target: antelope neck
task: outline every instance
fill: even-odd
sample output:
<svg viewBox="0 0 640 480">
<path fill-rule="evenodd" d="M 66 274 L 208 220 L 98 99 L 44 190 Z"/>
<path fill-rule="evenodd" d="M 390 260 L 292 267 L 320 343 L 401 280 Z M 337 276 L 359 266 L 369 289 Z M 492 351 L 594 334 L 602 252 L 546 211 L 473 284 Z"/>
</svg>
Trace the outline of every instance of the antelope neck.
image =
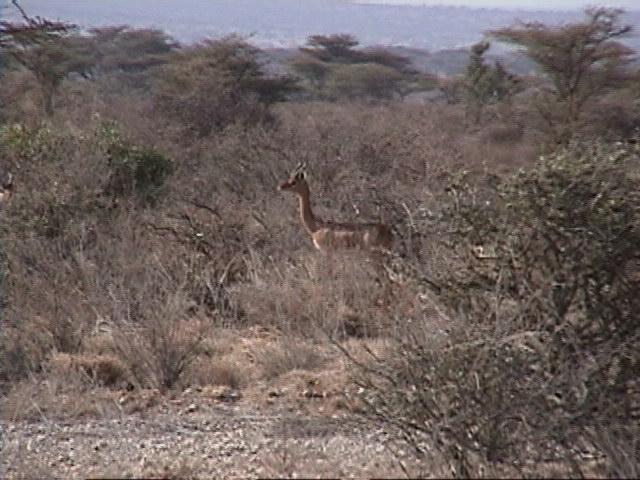
<svg viewBox="0 0 640 480">
<path fill-rule="evenodd" d="M 310 193 L 308 188 L 304 188 L 302 192 L 298 192 L 301 219 L 305 227 L 311 235 L 318 230 L 318 225 L 315 217 L 312 211 L 310 200 Z"/>
</svg>

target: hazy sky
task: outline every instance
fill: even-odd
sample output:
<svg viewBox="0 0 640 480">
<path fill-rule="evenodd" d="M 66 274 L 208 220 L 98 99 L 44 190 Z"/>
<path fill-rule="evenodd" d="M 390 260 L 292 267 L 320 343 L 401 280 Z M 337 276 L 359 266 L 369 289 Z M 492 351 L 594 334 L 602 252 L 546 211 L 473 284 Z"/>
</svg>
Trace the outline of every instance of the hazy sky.
<svg viewBox="0 0 640 480">
<path fill-rule="evenodd" d="M 427 5 L 462 5 L 472 7 L 492 7 L 538 9 L 581 9 L 587 6 L 594 5 L 604 5 L 636 10 L 640 9 L 640 0 L 611 0 L 607 1 L 581 0 L 354 0 L 358 3 L 402 4 Z"/>
<path fill-rule="evenodd" d="M 252 38 L 251 42 L 262 47 L 289 47 L 304 44 L 309 35 L 347 32 L 353 34 L 365 45 L 400 45 L 436 50 L 468 46 L 481 39 L 484 31 L 510 25 L 519 19 L 554 25 L 583 19 L 580 9 L 592 2 L 602 3 L 610 1 L 622 6 L 626 2 L 640 9 L 640 0 L 534 0 L 478 0 L 20 0 L 28 13 L 46 18 L 67 20 L 83 28 L 110 25 L 130 25 L 137 28 L 148 27 L 160 28 L 181 42 L 189 43 L 209 37 L 218 37 L 235 33 Z M 414 6 L 426 2 L 443 5 L 464 5 L 468 7 L 497 6 L 512 8 L 496 10 L 487 9 L 454 11 L 450 8 L 420 8 Z M 640 31 L 640 12 L 625 17 Z M 8 8 L 0 11 L 15 19 L 19 18 L 16 8 Z M 634 38 L 634 47 L 640 52 L 640 34 Z M 9 0 L 0 0 L 0 6 L 8 4 Z M 562 9 L 550 12 L 549 6 Z M 365 2 L 378 4 L 364 6 Z"/>
</svg>

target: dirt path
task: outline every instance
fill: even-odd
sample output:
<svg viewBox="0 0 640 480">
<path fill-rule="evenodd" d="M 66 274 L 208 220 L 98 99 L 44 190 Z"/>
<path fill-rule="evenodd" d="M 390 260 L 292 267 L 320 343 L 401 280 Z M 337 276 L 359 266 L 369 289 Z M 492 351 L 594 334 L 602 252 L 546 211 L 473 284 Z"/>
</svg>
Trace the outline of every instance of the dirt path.
<svg viewBox="0 0 640 480">
<path fill-rule="evenodd" d="M 271 410 L 262 412 L 240 404 L 201 405 L 193 402 L 185 410 L 166 405 L 149 411 L 107 419 L 92 419 L 68 421 L 12 422 L 2 424 L 2 478 L 28 478 L 163 477 L 242 478 L 253 477 L 398 477 L 403 473 L 384 445 L 384 433 L 374 428 L 366 428 L 344 418 L 313 416 L 304 413 Z"/>
</svg>

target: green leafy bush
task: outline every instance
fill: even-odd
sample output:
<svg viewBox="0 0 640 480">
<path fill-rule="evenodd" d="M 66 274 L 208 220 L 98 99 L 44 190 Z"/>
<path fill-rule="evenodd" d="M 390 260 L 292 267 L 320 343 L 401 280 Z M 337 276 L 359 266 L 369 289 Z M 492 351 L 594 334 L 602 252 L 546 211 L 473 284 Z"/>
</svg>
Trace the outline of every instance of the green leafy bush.
<svg viewBox="0 0 640 480">
<path fill-rule="evenodd" d="M 134 145 L 123 139 L 114 127 L 108 125 L 103 127 L 101 134 L 103 142 L 107 144 L 107 160 L 111 173 L 105 190 L 106 194 L 121 197 L 134 196 L 144 203 L 152 203 L 156 201 L 160 192 L 166 181 L 173 171 L 173 163 L 169 158 L 152 148 Z"/>
</svg>

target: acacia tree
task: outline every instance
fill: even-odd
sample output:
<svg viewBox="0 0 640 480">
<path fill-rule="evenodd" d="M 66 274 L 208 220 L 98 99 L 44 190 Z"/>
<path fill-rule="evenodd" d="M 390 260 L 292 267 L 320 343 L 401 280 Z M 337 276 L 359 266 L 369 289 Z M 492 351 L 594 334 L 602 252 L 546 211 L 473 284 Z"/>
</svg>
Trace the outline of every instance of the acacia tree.
<svg viewBox="0 0 640 480">
<path fill-rule="evenodd" d="M 54 112 L 54 98 L 64 80 L 72 73 L 83 75 L 87 74 L 92 68 L 94 59 L 89 46 L 81 37 L 69 36 L 50 40 L 28 48 L 11 51 L 10 55 L 15 61 L 32 73 L 41 89 L 44 113 L 51 118 Z"/>
<path fill-rule="evenodd" d="M 11 3 L 19 12 L 23 21 L 19 22 L 0 21 L 0 48 L 4 49 L 9 48 L 14 48 L 20 46 L 31 45 L 54 38 L 56 38 L 74 28 L 74 25 L 67 23 L 52 21 L 39 17 L 30 17 L 21 6 L 17 0 L 12 0 Z"/>
<path fill-rule="evenodd" d="M 136 74 L 153 67 L 167 62 L 167 55 L 178 47 L 178 43 L 162 30 L 146 28 L 137 29 L 126 26 L 111 26 L 109 27 L 100 27 L 89 30 L 95 49 L 97 58 L 96 67 L 102 73 L 115 71 Z"/>
<path fill-rule="evenodd" d="M 79 37 L 70 37 L 68 34 L 77 28 L 73 25 L 60 22 L 54 22 L 38 17 L 30 17 L 22 8 L 16 0 L 12 0 L 13 5 L 20 11 L 24 23 L 1 22 L 0 27 L 0 48 L 12 60 L 28 70 L 33 74 L 41 89 L 44 111 L 47 116 L 53 115 L 53 98 L 63 80 L 72 72 L 84 73 L 90 69 L 91 63 L 91 56 L 86 43 Z"/>
<path fill-rule="evenodd" d="M 206 40 L 198 44 L 175 52 L 170 61 L 162 67 L 154 86 L 154 103 L 161 113 L 179 121 L 199 136 L 205 136 L 212 132 L 221 130 L 233 123 L 246 124 L 256 123 L 269 117 L 268 112 L 271 105 L 284 99 L 296 89 L 295 80 L 286 76 L 268 76 L 259 60 L 259 50 L 239 38 L 231 37 L 218 40 Z"/>
<path fill-rule="evenodd" d="M 408 58 L 380 48 L 356 49 L 360 44 L 356 38 L 348 34 L 310 36 L 305 47 L 300 48 L 300 54 L 289 63 L 292 69 L 308 81 L 312 88 L 318 92 L 332 98 L 337 96 L 350 97 L 363 96 L 373 98 L 388 98 L 396 94 L 402 94 L 406 89 L 404 84 L 413 79 L 415 73 L 410 66 L 411 62 Z"/>
<path fill-rule="evenodd" d="M 321 35 L 316 35 L 308 37 L 307 42 L 307 46 L 300 48 L 300 51 L 320 61 L 332 63 L 356 63 L 360 58 L 360 52 L 354 49 L 359 45 L 359 41 L 353 36 L 348 34 L 335 34 L 327 36 Z"/>
<path fill-rule="evenodd" d="M 316 35 L 308 37 L 306 46 L 300 48 L 297 56 L 291 60 L 290 65 L 293 70 L 308 81 L 312 88 L 319 92 L 323 89 L 336 65 L 346 65 L 356 63 L 361 60 L 361 52 L 354 49 L 360 44 L 356 38 L 348 34 L 335 34 L 331 35 Z"/>
<path fill-rule="evenodd" d="M 490 31 L 489 34 L 499 40 L 517 45 L 525 49 L 527 55 L 537 63 L 550 80 L 552 88 L 546 91 L 536 104 L 537 109 L 550 127 L 559 135 L 556 140 L 568 141 L 574 131 L 588 102 L 622 84 L 628 72 L 627 67 L 634 51 L 618 41 L 631 32 L 632 26 L 619 23 L 623 10 L 602 7 L 585 9 L 586 21 L 553 27 L 536 22 L 523 22 L 516 26 Z"/>
</svg>

